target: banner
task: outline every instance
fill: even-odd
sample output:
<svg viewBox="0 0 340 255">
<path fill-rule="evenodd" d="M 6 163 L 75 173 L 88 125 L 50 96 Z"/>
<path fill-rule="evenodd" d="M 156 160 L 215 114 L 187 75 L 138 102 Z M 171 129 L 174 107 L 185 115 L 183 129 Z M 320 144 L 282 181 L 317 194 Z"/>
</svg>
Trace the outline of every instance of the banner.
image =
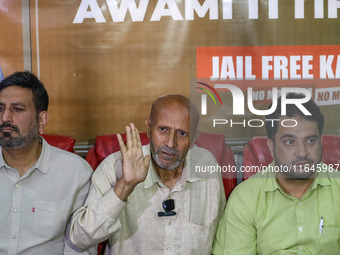
<svg viewBox="0 0 340 255">
<path fill-rule="evenodd" d="M 340 74 L 340 49 L 338 45 L 299 45 L 295 46 L 244 46 L 222 47 L 201 47 L 197 49 L 197 71 L 196 92 L 192 91 L 191 97 L 199 105 L 205 104 L 201 109 L 202 116 L 201 129 L 218 132 L 224 132 L 227 136 L 238 137 L 252 137 L 256 135 L 264 135 L 265 109 L 272 101 L 274 93 L 281 94 L 281 87 L 287 92 L 298 92 L 297 88 L 304 88 L 310 91 L 312 99 L 320 106 L 332 106 L 330 107 L 322 107 L 327 120 L 326 124 L 329 130 L 334 129 L 333 133 L 340 124 L 337 118 L 332 118 L 333 109 L 339 109 L 340 99 L 340 86 L 339 82 Z M 207 99 L 202 97 L 202 93 L 210 96 L 211 103 L 207 105 Z M 217 107 L 215 98 L 219 99 L 220 103 Z M 244 109 L 246 104 L 249 109 Z"/>
</svg>

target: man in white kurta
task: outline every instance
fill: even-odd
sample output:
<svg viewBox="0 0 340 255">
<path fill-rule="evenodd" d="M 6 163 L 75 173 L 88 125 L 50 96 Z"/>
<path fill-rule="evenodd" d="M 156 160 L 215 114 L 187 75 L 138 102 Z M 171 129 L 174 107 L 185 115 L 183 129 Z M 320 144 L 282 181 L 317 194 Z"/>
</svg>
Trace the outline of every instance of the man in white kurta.
<svg viewBox="0 0 340 255">
<path fill-rule="evenodd" d="M 108 156 L 100 165 L 93 175 L 91 190 L 84 206 L 77 211 L 72 221 L 70 239 L 81 248 L 88 248 L 108 238 L 107 254 L 211 254 L 212 243 L 218 222 L 225 205 L 225 196 L 221 178 L 214 177 L 210 178 L 199 176 L 193 172 L 194 166 L 217 165 L 216 161 L 210 152 L 204 149 L 195 147 L 190 149 L 192 136 L 197 126 L 190 130 L 190 113 L 193 109 L 189 100 L 183 96 L 175 95 L 168 95 L 155 100 L 150 116 L 146 123 L 151 140 L 149 145 L 142 147 L 139 138 L 138 131 L 132 123 L 127 129 L 127 142 L 125 146 L 119 135 L 121 151 Z M 165 216 L 162 202 L 173 198 L 175 204 L 174 209 L 175 215 Z"/>
</svg>

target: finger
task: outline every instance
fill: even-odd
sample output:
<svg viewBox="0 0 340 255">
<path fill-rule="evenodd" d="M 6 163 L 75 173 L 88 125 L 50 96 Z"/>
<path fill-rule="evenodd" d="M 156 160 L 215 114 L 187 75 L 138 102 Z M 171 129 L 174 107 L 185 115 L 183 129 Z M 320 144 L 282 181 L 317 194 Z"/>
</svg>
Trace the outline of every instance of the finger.
<svg viewBox="0 0 340 255">
<path fill-rule="evenodd" d="M 134 124 L 132 123 L 130 123 L 131 128 L 132 132 L 132 134 L 133 146 L 136 147 L 138 146 L 137 137 L 136 128 Z"/>
<path fill-rule="evenodd" d="M 133 145 L 131 130 L 132 129 L 128 126 L 126 126 L 126 145 L 127 149 L 131 148 Z"/>
<path fill-rule="evenodd" d="M 137 128 L 136 127 L 137 138 L 137 142 L 138 148 L 142 147 L 142 145 L 139 132 Z"/>
<path fill-rule="evenodd" d="M 117 137 L 119 144 L 121 152 L 126 152 L 126 150 L 127 150 L 121 135 L 119 134 L 117 134 Z"/>
</svg>

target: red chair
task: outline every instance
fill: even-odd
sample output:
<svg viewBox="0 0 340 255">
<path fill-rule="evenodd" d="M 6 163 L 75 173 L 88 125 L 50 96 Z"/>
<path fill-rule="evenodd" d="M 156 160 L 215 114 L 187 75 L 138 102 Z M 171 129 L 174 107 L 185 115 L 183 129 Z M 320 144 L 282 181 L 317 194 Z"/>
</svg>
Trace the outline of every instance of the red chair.
<svg viewBox="0 0 340 255">
<path fill-rule="evenodd" d="M 120 150 L 120 149 L 118 141 L 117 136 L 116 134 L 112 134 L 110 135 L 103 135 L 97 136 L 95 142 L 94 147 L 90 148 L 85 158 L 87 161 L 92 167 L 95 170 L 102 161 L 109 155 Z M 149 144 L 149 138 L 147 137 L 147 133 L 143 132 L 141 133 L 140 134 L 140 138 L 143 146 Z M 126 142 L 126 134 L 122 134 L 123 141 Z"/>
<path fill-rule="evenodd" d="M 76 141 L 74 138 L 67 136 L 59 135 L 45 134 L 41 134 L 42 137 L 51 145 L 59 148 L 70 152 L 74 152 L 73 148 Z"/>
<path fill-rule="evenodd" d="M 244 148 L 243 153 L 243 166 L 249 169 L 253 166 L 266 166 L 271 163 L 273 159 L 270 153 L 270 151 L 267 145 L 267 137 L 254 137 L 248 141 Z M 340 164 L 340 135 L 323 135 L 322 144 L 323 155 L 322 156 L 322 161 L 327 164 Z M 256 172 L 247 171 L 243 173 L 243 180 L 247 179 Z"/>
<path fill-rule="evenodd" d="M 235 162 L 233 154 L 231 148 L 225 145 L 225 140 L 224 135 L 220 134 L 215 134 L 203 132 L 200 132 L 200 137 L 196 140 L 195 144 L 200 147 L 204 148 L 210 151 L 215 157 L 220 166 L 235 166 Z M 95 170 L 101 161 L 109 155 L 120 150 L 119 145 L 116 134 L 106 135 L 97 136 L 96 138 L 94 147 L 89 150 L 85 160 L 90 164 Z M 222 173 L 224 186 L 226 195 L 227 199 L 233 189 L 237 185 L 236 172 L 228 172 L 226 173 Z M 140 134 L 142 144 L 145 145 L 149 143 L 149 139 L 146 133 L 144 132 Z M 125 143 L 127 137 L 123 133 L 122 137 Z"/>
<path fill-rule="evenodd" d="M 225 145 L 225 138 L 223 134 L 216 134 L 212 133 L 200 132 L 200 136 L 198 138 L 195 143 L 199 147 L 204 148 L 208 150 L 213 154 L 217 161 L 220 166 L 225 166 L 236 167 L 235 159 L 232 151 L 230 147 Z M 223 181 L 226 197 L 228 199 L 232 190 L 236 187 L 237 183 L 237 177 L 235 171 L 230 171 L 226 172 L 222 172 Z"/>
</svg>

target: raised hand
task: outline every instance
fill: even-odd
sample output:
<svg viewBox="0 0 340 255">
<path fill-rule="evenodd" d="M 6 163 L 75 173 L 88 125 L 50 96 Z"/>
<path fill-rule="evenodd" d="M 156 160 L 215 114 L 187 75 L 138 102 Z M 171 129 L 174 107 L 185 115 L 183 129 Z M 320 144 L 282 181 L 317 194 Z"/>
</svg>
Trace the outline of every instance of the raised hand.
<svg viewBox="0 0 340 255">
<path fill-rule="evenodd" d="M 118 133 L 117 137 L 119 142 L 122 159 L 122 178 L 118 179 L 114 189 L 116 194 L 120 199 L 125 200 L 128 196 L 133 190 L 137 184 L 144 181 L 147 175 L 148 169 L 150 162 L 150 155 L 143 156 L 142 146 L 137 128 L 135 127 L 133 123 L 129 123 L 131 125 L 126 127 L 126 138 L 127 140 L 125 145 L 122 138 Z"/>
</svg>

